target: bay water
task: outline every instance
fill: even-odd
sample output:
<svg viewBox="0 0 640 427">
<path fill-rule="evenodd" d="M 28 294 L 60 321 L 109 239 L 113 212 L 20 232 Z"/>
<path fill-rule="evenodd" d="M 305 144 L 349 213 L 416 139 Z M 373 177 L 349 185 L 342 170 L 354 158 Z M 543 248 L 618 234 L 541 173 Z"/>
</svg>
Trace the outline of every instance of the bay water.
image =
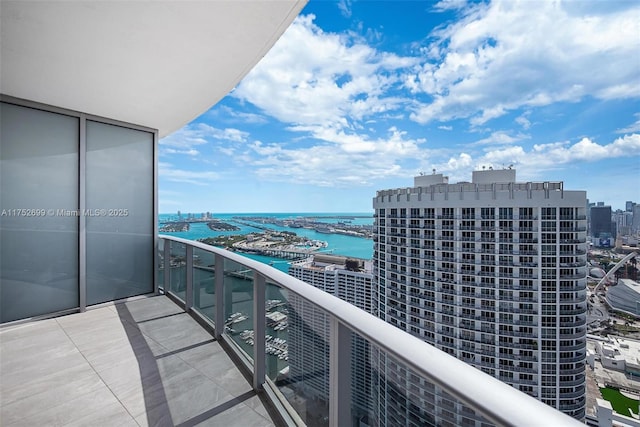
<svg viewBox="0 0 640 427">
<path fill-rule="evenodd" d="M 237 226 L 241 230 L 231 231 L 211 231 L 205 222 L 190 223 L 190 230 L 183 232 L 160 232 L 164 234 L 194 240 L 225 235 L 233 235 L 265 231 L 260 228 L 249 226 L 245 224 L 254 224 L 258 226 L 278 231 L 285 231 L 294 232 L 299 236 L 314 240 L 326 241 L 329 246 L 318 252 L 365 259 L 371 259 L 373 254 L 373 241 L 369 239 L 338 234 L 319 233 L 312 229 L 283 227 L 272 224 L 254 223 L 245 219 L 251 217 L 267 217 L 282 220 L 314 217 L 314 221 L 330 224 L 337 224 L 338 222 L 349 221 L 351 225 L 373 225 L 373 213 L 229 213 L 227 214 L 210 214 L 213 219 L 221 220 Z M 278 258 L 252 254 L 242 254 L 248 257 L 270 265 L 284 272 L 288 272 L 290 261 Z M 159 214 L 159 223 L 178 220 L 177 214 Z M 234 217 L 238 217 L 245 225 L 234 222 Z M 182 219 L 186 218 L 188 214 L 183 212 Z M 199 219 L 201 213 L 193 215 Z"/>
</svg>

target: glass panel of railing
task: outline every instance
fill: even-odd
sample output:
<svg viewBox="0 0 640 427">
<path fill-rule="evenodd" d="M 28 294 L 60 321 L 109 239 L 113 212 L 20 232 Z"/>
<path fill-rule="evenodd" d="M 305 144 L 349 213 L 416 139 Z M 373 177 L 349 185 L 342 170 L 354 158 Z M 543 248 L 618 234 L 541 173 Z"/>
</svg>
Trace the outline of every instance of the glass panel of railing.
<svg viewBox="0 0 640 427">
<path fill-rule="evenodd" d="M 353 426 L 370 425 L 375 425 L 371 422 L 375 419 L 374 412 L 375 408 L 372 396 L 372 385 L 371 348 L 368 340 L 355 333 L 352 333 L 351 358 L 351 410 Z"/>
<path fill-rule="evenodd" d="M 215 254 L 198 248 L 193 248 L 193 270 L 192 274 L 193 280 L 193 300 L 193 308 L 198 312 L 209 319 L 211 322 L 215 322 Z"/>
<path fill-rule="evenodd" d="M 253 347 L 254 343 L 253 330 L 254 271 L 241 264 L 225 259 L 224 264 L 224 300 L 225 334 L 231 338 L 244 352 L 249 360 L 253 361 Z"/>
<path fill-rule="evenodd" d="M 303 299 L 294 293 L 283 290 L 274 285 L 267 285 L 267 299 L 282 300 L 283 304 L 272 301 L 270 310 L 267 302 L 267 322 L 273 322 L 267 333 L 279 339 L 273 351 L 277 360 L 267 354 L 267 375 L 274 382 L 281 394 L 290 406 L 307 426 L 328 426 L 329 402 L 329 358 L 330 346 L 329 342 L 330 318 L 322 308 Z M 275 330 L 278 325 L 286 325 L 285 329 Z M 286 315 L 286 319 L 279 315 L 276 312 Z M 286 346 L 281 342 L 286 340 Z M 274 329 L 274 333 L 268 332 Z M 282 354 L 286 355 L 281 359 Z"/>
<path fill-rule="evenodd" d="M 289 304 L 288 291 L 275 284 L 267 281 L 265 291 L 265 340 L 266 344 L 265 355 L 265 359 L 266 374 L 275 384 L 287 374 L 289 370 L 288 354 Z"/>
<path fill-rule="evenodd" d="M 158 262 L 158 269 L 156 277 L 156 282 L 159 289 L 164 290 L 164 246 L 165 240 L 161 238 L 158 238 L 157 241 L 156 254 Z"/>
<path fill-rule="evenodd" d="M 170 241 L 170 286 L 169 290 L 183 301 L 185 301 L 186 289 L 186 244 Z"/>
<path fill-rule="evenodd" d="M 366 388 L 360 393 L 354 393 L 352 400 L 355 415 L 362 414 L 368 416 L 368 425 L 395 425 L 403 419 L 402 425 L 409 421 L 414 425 L 488 426 L 492 425 L 473 410 L 464 405 L 457 399 L 409 367 L 403 362 L 378 346 L 369 342 L 368 346 L 371 381 L 371 392 L 367 400 L 365 394 Z M 362 384 L 366 387 L 366 379 L 359 379 L 358 375 L 368 375 L 365 369 L 358 369 L 352 365 L 353 389 Z M 353 359 L 355 365 L 361 362 L 357 359 Z M 464 389 L 458 391 L 464 394 Z"/>
</svg>

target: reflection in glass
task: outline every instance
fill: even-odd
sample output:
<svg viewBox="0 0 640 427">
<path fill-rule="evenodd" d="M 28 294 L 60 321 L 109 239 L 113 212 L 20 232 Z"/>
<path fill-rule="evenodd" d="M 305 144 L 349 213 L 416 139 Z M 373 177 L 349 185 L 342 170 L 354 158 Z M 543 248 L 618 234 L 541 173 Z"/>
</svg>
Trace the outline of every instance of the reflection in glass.
<svg viewBox="0 0 640 427">
<path fill-rule="evenodd" d="M 286 375 L 276 376 L 276 383 L 281 393 L 307 426 L 328 426 L 329 384 L 329 354 L 330 350 L 329 337 L 330 319 L 324 310 L 292 293 L 288 294 L 287 312 L 288 316 L 287 339 L 289 369 Z"/>
<path fill-rule="evenodd" d="M 184 302 L 186 299 L 186 244 L 170 241 L 170 258 L 169 263 L 170 285 L 169 290 Z"/>
<path fill-rule="evenodd" d="M 198 248 L 193 248 L 193 308 L 213 322 L 215 321 L 215 255 L 209 252 Z"/>
<path fill-rule="evenodd" d="M 159 289 L 164 290 L 164 274 L 165 270 L 164 259 L 164 239 L 158 238 L 157 241 L 156 255 L 158 262 L 158 270 L 156 276 L 156 282 Z"/>
<path fill-rule="evenodd" d="M 153 292 L 153 243 L 155 231 L 153 225 L 153 189 L 153 133 L 87 120 L 86 125 L 86 223 L 87 305 Z"/>
<path fill-rule="evenodd" d="M 237 344 L 239 348 L 245 352 L 248 359 L 253 361 L 253 347 L 254 343 L 253 330 L 253 300 L 254 296 L 253 287 L 253 270 L 249 269 L 241 264 L 225 259 L 224 264 L 224 293 L 225 305 L 224 309 L 225 327 L 225 333 Z"/>
<path fill-rule="evenodd" d="M 416 425 L 490 425 L 486 420 L 429 380 L 421 376 L 401 361 L 381 349 L 377 346 L 369 343 L 371 356 L 370 363 L 372 371 L 372 383 L 371 406 L 376 409 L 373 414 L 372 425 L 388 425 L 399 419 L 412 419 Z"/>
<path fill-rule="evenodd" d="M 287 380 L 289 371 L 289 351 L 288 347 L 289 335 L 289 314 L 288 291 L 273 283 L 267 282 L 266 287 L 265 319 L 266 325 L 266 332 L 265 336 L 266 344 L 265 358 L 266 374 L 274 383 L 279 384 L 279 380 Z"/>
<path fill-rule="evenodd" d="M 0 322 L 6 322 L 78 307 L 79 303 L 78 280 L 78 199 L 79 119 L 63 115 L 2 103 L 0 113 L 0 212 L 4 212 L 0 218 Z"/>
</svg>

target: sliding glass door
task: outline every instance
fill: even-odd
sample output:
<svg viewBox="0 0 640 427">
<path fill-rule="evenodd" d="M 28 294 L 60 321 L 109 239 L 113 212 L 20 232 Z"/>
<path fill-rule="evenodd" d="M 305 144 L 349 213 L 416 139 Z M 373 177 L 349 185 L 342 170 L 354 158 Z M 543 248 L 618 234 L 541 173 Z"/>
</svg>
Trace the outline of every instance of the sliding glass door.
<svg viewBox="0 0 640 427">
<path fill-rule="evenodd" d="M 153 292 L 153 255 L 150 250 L 153 246 L 154 230 L 153 203 L 153 149 L 153 133 L 87 120 L 86 174 L 86 205 L 89 215 L 85 216 L 86 225 L 87 305 Z"/>
<path fill-rule="evenodd" d="M 78 235 L 79 118 L 3 103 L 0 109 L 0 320 L 5 322 L 79 307 L 78 254 Z"/>
<path fill-rule="evenodd" d="M 94 119 L 82 114 L 29 103 L 1 102 L 0 118 L 0 323 L 76 309 L 83 310 L 85 306 L 153 292 L 154 288 L 155 191 L 154 166 L 156 133 L 150 130 L 105 119 Z"/>
</svg>

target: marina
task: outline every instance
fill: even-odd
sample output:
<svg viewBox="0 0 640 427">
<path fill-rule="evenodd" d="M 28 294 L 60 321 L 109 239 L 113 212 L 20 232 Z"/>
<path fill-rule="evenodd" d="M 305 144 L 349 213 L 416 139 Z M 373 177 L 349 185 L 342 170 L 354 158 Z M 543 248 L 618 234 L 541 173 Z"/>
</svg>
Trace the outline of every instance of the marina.
<svg viewBox="0 0 640 427">
<path fill-rule="evenodd" d="M 287 340 L 280 338 L 267 334 L 265 337 L 266 342 L 265 349 L 266 353 L 270 355 L 276 356 L 278 359 L 288 361 L 288 351 Z M 254 330 L 244 330 L 238 335 L 242 340 L 249 345 L 254 346 Z"/>
</svg>

